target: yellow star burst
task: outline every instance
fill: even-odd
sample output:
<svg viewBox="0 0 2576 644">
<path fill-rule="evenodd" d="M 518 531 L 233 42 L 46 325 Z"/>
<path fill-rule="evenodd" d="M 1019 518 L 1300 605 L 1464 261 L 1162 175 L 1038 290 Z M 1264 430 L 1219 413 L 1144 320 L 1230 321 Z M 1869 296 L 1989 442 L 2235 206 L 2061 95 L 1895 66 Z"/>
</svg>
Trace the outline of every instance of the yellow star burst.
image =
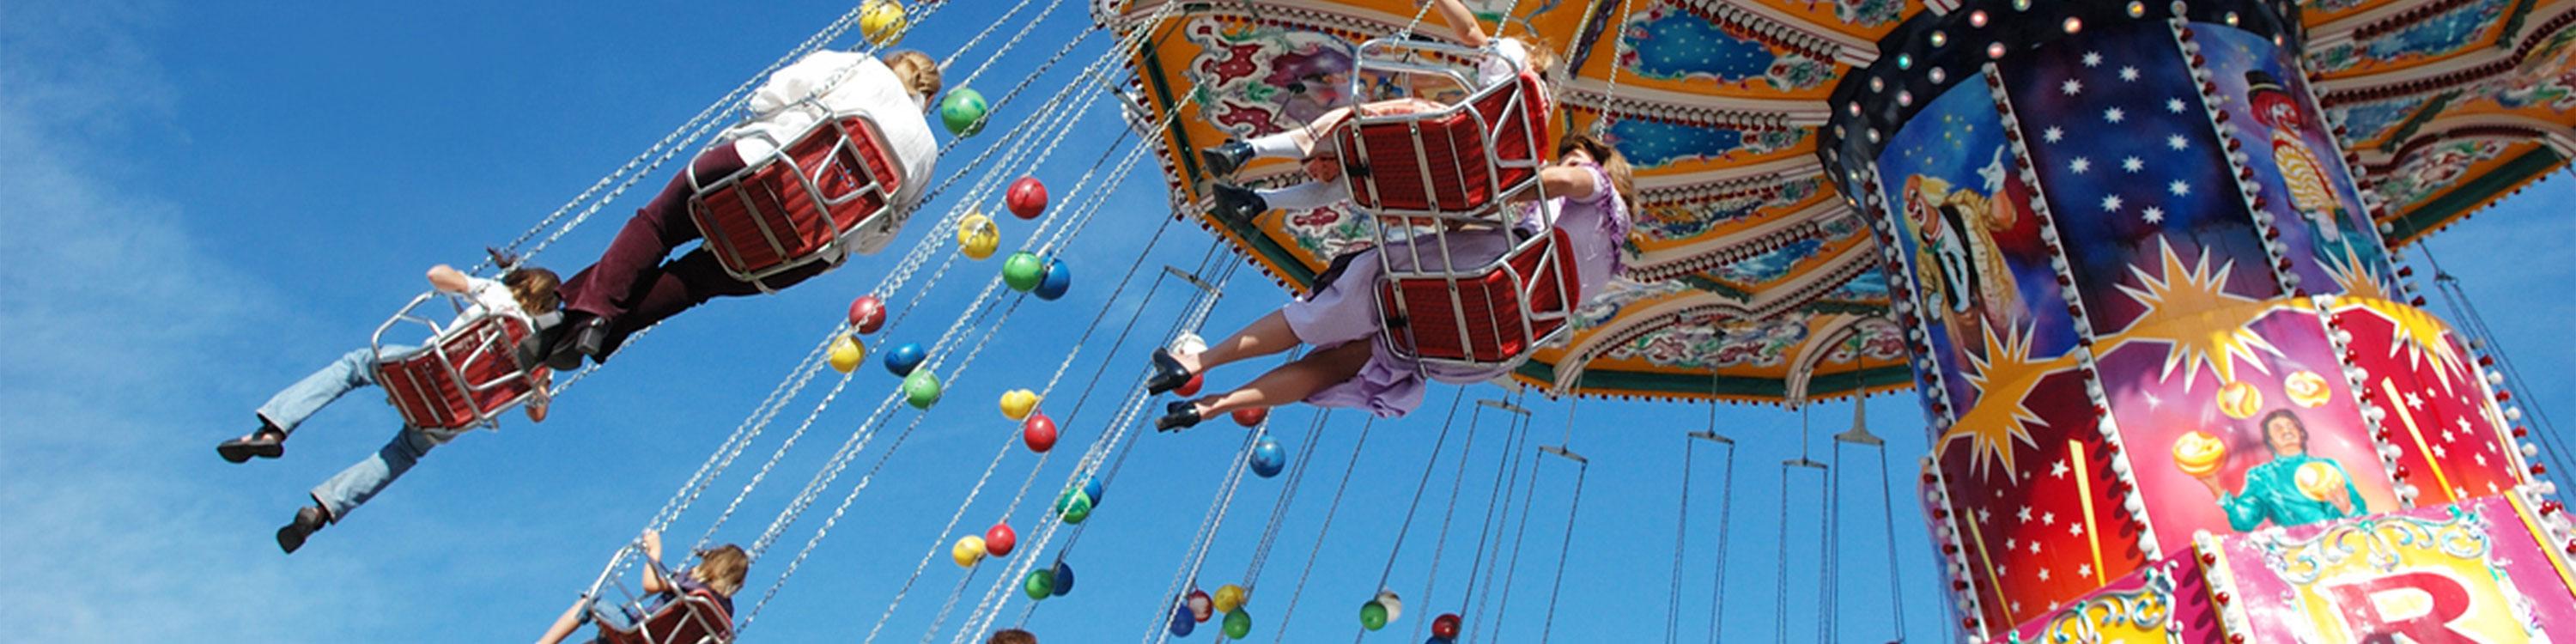
<svg viewBox="0 0 2576 644">
<path fill-rule="evenodd" d="M 2160 240 L 2161 256 L 2159 275 L 2151 276 L 2138 266 L 2130 268 L 2139 285 L 2116 287 L 2147 309 L 2126 329 L 2114 335 L 2105 352 L 2131 342 L 2161 342 L 2169 345 L 2160 377 L 2169 379 L 2180 369 L 2188 390 L 2203 367 L 2209 367 L 2221 382 L 2235 382 L 2234 368 L 2239 359 L 2268 375 L 2268 366 L 2258 359 L 2257 351 L 2279 356 L 2281 350 L 2247 327 L 2271 307 L 2268 303 L 2227 292 L 2225 286 L 2233 270 L 2232 260 L 2212 271 L 2206 248 L 2192 264 L 2186 266 L 2169 243 Z"/>
<path fill-rule="evenodd" d="M 2397 357 L 2402 351 L 2408 359 L 2409 367 L 2420 368 L 2428 359 L 2437 371 L 2455 375 L 2466 363 L 2444 336 L 2448 331 L 2447 325 L 2431 313 L 2416 307 L 2385 299 L 2373 298 L 2346 298 L 2349 303 L 2356 303 L 2391 322 L 2395 336 L 2390 343 L 2388 357 Z M 2447 393 L 2451 378 L 2442 378 Z"/>
<path fill-rule="evenodd" d="M 2068 370 L 2072 364 L 2066 355 L 2034 360 L 2030 355 L 2031 333 L 2010 330 L 1999 339 L 1991 325 L 1983 329 L 1983 356 L 1968 355 L 1971 369 L 1965 376 L 1972 388 L 1979 392 L 1976 403 L 1945 431 L 1939 441 L 1944 452 L 1953 440 L 1966 440 L 1971 451 L 1971 471 L 1985 477 L 1987 462 L 1995 462 L 2008 477 L 2015 471 L 2013 443 L 2037 448 L 2029 428 L 2048 425 L 2025 405 L 2027 397 L 2046 376 Z"/>
<path fill-rule="evenodd" d="M 2323 266 L 2340 289 L 2342 296 L 2372 299 L 2388 299 L 2388 294 L 2372 269 L 2363 261 L 2358 253 L 2344 253 L 2341 261 Z"/>
</svg>

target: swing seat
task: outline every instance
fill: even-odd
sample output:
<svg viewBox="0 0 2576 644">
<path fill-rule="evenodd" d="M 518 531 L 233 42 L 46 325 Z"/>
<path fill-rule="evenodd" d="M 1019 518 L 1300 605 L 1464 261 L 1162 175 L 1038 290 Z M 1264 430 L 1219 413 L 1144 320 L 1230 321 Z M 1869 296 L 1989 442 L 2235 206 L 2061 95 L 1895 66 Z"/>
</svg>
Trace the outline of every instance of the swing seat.
<svg viewBox="0 0 2576 644">
<path fill-rule="evenodd" d="M 1382 217 L 1480 218 L 1521 193 L 1536 189 L 1539 169 L 1544 165 L 1544 141 L 1550 120 L 1541 83 L 1535 75 L 1525 71 L 1509 82 L 1481 89 L 1462 102 L 1437 111 L 1373 116 L 1355 116 L 1335 133 L 1345 167 L 1343 176 L 1356 207 Z"/>
<path fill-rule="evenodd" d="M 497 427 L 497 416 L 533 397 L 545 395 L 538 370 L 522 364 L 518 349 L 533 335 L 533 321 L 521 314 L 483 314 L 446 328 L 412 313 L 418 306 L 442 295 L 434 292 L 420 296 L 377 330 L 372 345 L 376 354 L 375 379 L 408 425 L 425 430 L 461 430 L 478 426 Z M 432 338 L 417 349 L 388 351 L 382 337 L 395 325 L 407 321 L 429 326 Z"/>
<path fill-rule="evenodd" d="M 599 640 L 611 644 L 727 644 L 733 640 L 732 625 L 728 614 L 710 591 L 695 590 L 663 605 L 650 614 L 625 626 L 616 626 L 593 612 L 600 632 Z"/>
<path fill-rule="evenodd" d="M 769 289 L 761 280 L 815 261 L 836 261 L 845 254 L 844 239 L 850 232 L 885 215 L 892 198 L 905 180 L 876 123 L 864 116 L 844 116 L 810 127 L 790 143 L 772 146 L 775 151 L 758 159 L 746 159 L 746 168 L 715 179 L 689 174 L 694 193 L 687 209 L 709 248 L 732 277 Z"/>
<path fill-rule="evenodd" d="M 1417 362 L 1472 367 L 1517 367 L 1538 347 L 1557 342 L 1568 332 L 1568 315 L 1579 287 L 1569 236 L 1561 230 L 1526 239 L 1502 257 L 1474 269 L 1445 274 L 1438 271 L 1400 271 L 1388 266 L 1380 280 L 1377 301 L 1385 332 L 1380 336 L 1394 355 Z"/>
</svg>

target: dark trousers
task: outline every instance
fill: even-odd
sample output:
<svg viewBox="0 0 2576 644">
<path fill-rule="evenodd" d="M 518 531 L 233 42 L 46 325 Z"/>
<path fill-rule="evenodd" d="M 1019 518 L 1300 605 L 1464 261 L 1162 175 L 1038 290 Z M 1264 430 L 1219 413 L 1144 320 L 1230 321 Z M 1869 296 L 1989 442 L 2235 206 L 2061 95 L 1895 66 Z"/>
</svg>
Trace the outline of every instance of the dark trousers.
<svg viewBox="0 0 2576 644">
<path fill-rule="evenodd" d="M 715 297 L 761 294 L 759 285 L 737 279 L 727 272 L 712 252 L 700 247 L 667 262 L 663 259 L 681 245 L 700 240 L 702 235 L 688 215 L 688 203 L 693 193 L 686 171 L 675 176 L 664 189 L 625 224 L 598 261 L 563 283 L 558 289 L 567 309 L 609 321 L 610 336 L 601 356 L 602 360 L 632 334 Z M 719 145 L 694 158 L 690 170 L 708 183 L 747 166 L 731 145 Z M 763 279 L 771 290 L 782 289 L 829 270 L 833 264 L 818 261 Z"/>
</svg>

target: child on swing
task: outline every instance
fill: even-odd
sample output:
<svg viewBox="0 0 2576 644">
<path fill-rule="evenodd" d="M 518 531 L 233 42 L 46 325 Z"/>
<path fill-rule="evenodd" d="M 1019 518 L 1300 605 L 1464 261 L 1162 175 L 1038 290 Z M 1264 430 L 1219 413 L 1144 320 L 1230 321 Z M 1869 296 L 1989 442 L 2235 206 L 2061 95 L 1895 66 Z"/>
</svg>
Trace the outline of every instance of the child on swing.
<svg viewBox="0 0 2576 644">
<path fill-rule="evenodd" d="M 640 536 L 641 548 L 646 559 L 640 589 L 654 597 L 643 607 L 643 615 L 649 615 L 685 595 L 702 593 L 710 596 L 723 611 L 722 615 L 706 615 L 701 617 L 722 622 L 705 624 L 710 633 L 730 634 L 734 607 L 732 596 L 739 591 L 747 575 L 749 559 L 743 548 L 732 544 L 697 552 L 699 563 L 667 579 L 662 573 L 662 545 L 658 531 L 647 530 Z M 585 596 L 574 603 L 538 640 L 538 644 L 558 644 L 572 635 L 582 623 L 590 620 L 594 598 Z M 591 641 L 605 641 L 605 636 Z"/>
<path fill-rule="evenodd" d="M 399 478 L 429 451 L 466 431 L 404 427 L 376 454 L 345 469 L 309 492 L 313 504 L 302 508 L 275 534 L 280 547 L 289 555 L 299 549 L 313 532 L 338 521 Z M 279 458 L 284 452 L 283 442 L 307 419 L 348 392 L 372 385 L 377 365 L 377 348 L 359 347 L 276 394 L 255 411 L 261 425 L 249 434 L 222 442 L 215 450 L 227 462 L 243 463 L 252 458 Z M 427 279 L 436 290 L 465 296 L 474 303 L 450 324 L 458 327 L 488 315 L 527 315 L 539 331 L 555 323 L 559 301 L 557 274 L 542 268 L 517 266 L 515 259 L 499 251 L 489 251 L 495 264 L 507 270 L 499 280 L 472 277 L 443 264 L 428 270 Z M 548 404 L 542 393 L 547 381 L 546 370 L 534 369 L 530 374 L 539 393 L 523 407 L 530 421 L 543 422 Z M 386 355 L 404 354 L 414 348 L 383 346 Z"/>
<path fill-rule="evenodd" d="M 1341 163 L 1332 153 L 1316 156 L 1319 137 L 1343 125 L 1355 111 L 1364 117 L 1446 110 L 1447 105 L 1417 97 L 1405 97 L 1334 109 L 1299 127 L 1242 141 L 1232 141 L 1200 151 L 1202 161 L 1211 174 L 1229 178 L 1255 158 L 1299 159 L 1311 180 L 1295 186 L 1256 190 L 1221 181 L 1213 185 L 1214 206 L 1210 213 L 1225 221 L 1246 222 L 1272 209 L 1296 211 L 1327 207 L 1349 199 L 1348 187 L 1340 181 Z M 1508 37 L 1489 37 L 1462 0 L 1432 0 L 1460 44 L 1487 50 L 1492 54 L 1477 62 L 1476 87 L 1467 88 L 1470 92 L 1512 81 L 1524 71 L 1544 75 L 1556 62 L 1553 50 Z"/>
<path fill-rule="evenodd" d="M 603 361 L 631 334 L 716 297 L 751 295 L 793 286 L 844 263 L 848 252 L 873 255 L 890 243 L 919 201 L 936 163 L 936 145 L 925 116 L 944 83 L 937 61 L 920 51 L 904 50 L 873 58 L 854 52 L 825 50 L 809 55 L 771 75 L 751 96 L 746 108 L 757 116 L 720 134 L 717 143 L 698 156 L 624 226 L 598 260 L 562 284 L 568 323 L 549 348 L 549 365 L 561 371 L 579 367 L 583 357 Z M 690 177 L 709 183 L 741 170 L 794 142 L 809 126 L 853 114 L 865 114 L 876 123 L 903 179 L 883 214 L 844 235 L 840 248 L 845 252 L 752 282 L 740 280 L 726 270 L 712 250 L 702 247 L 668 261 L 663 259 L 679 246 L 702 238 L 687 209 L 695 191 Z"/>
<path fill-rule="evenodd" d="M 1421 403 L 1426 388 L 1422 375 L 1451 384 L 1480 382 L 1505 375 L 1505 368 L 1419 365 L 1382 352 L 1376 337 L 1383 332 L 1372 300 L 1379 277 L 1386 269 L 1410 270 L 1416 261 L 1439 262 L 1433 251 L 1387 253 L 1386 249 L 1369 249 L 1337 258 L 1335 267 L 1318 277 L 1318 289 L 1306 299 L 1294 301 L 1202 351 L 1177 353 L 1157 348 L 1152 357 L 1154 372 L 1146 384 L 1152 394 L 1176 389 L 1207 369 L 1244 359 L 1280 353 L 1305 344 L 1313 349 L 1301 358 L 1263 374 L 1241 389 L 1171 403 L 1156 428 L 1167 431 L 1194 426 L 1206 418 L 1244 408 L 1268 407 L 1299 400 L 1319 406 L 1366 409 L 1380 418 L 1403 416 Z M 1444 244 L 1455 266 L 1483 265 L 1504 255 L 1517 235 L 1550 233 L 1536 229 L 1547 212 L 1556 213 L 1552 228 L 1566 233 L 1577 283 L 1568 285 L 1573 304 L 1594 296 L 1608 280 L 1624 270 L 1619 254 L 1627 233 L 1634 188 L 1631 168 L 1622 153 L 1588 134 L 1572 134 L 1558 143 L 1556 164 L 1541 169 L 1538 178 L 1549 201 L 1539 204 L 1511 230 L 1484 228 L 1447 231 L 1442 242 L 1428 234 L 1399 246 Z"/>
</svg>

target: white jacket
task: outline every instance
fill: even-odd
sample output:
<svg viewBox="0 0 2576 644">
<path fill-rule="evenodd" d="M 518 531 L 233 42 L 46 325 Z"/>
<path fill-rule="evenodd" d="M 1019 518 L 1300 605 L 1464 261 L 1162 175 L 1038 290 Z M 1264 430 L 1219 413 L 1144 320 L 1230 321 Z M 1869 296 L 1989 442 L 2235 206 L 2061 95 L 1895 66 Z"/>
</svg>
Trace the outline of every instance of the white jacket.
<svg viewBox="0 0 2576 644">
<path fill-rule="evenodd" d="M 873 57 L 852 52 L 827 50 L 813 53 L 773 73 L 750 97 L 747 107 L 756 116 L 723 132 L 718 140 L 730 142 L 746 162 L 755 164 L 820 121 L 861 114 L 873 120 L 884 137 L 883 145 L 896 162 L 902 185 L 892 196 L 887 213 L 872 224 L 856 228 L 843 238 L 843 246 L 861 254 L 874 254 L 888 245 L 910 215 L 934 174 L 937 146 L 925 114 L 926 98 L 913 95 L 887 65 Z M 838 263 L 844 257 L 833 257 L 826 260 Z"/>
</svg>

